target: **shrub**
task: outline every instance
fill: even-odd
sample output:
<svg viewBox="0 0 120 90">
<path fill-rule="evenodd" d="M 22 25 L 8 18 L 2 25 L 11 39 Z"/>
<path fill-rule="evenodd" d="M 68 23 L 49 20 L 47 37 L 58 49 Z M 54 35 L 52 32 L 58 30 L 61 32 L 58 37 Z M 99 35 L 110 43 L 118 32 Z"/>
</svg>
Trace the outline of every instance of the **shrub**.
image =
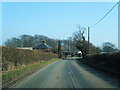
<svg viewBox="0 0 120 90">
<path fill-rule="evenodd" d="M 88 55 L 86 59 L 85 58 L 84 62 L 97 68 L 105 71 L 115 75 L 120 76 L 119 66 L 120 60 L 120 52 L 118 53 L 108 53 L 100 54 Z"/>
<path fill-rule="evenodd" d="M 38 50 L 28 50 L 18 49 L 10 47 L 2 47 L 2 69 L 3 71 L 7 71 L 13 69 L 13 68 L 17 69 L 16 68 L 23 65 L 24 66 L 30 64 L 36 63 L 42 61 L 48 61 L 54 58 L 57 58 L 57 55 L 52 53 L 43 52 Z"/>
</svg>

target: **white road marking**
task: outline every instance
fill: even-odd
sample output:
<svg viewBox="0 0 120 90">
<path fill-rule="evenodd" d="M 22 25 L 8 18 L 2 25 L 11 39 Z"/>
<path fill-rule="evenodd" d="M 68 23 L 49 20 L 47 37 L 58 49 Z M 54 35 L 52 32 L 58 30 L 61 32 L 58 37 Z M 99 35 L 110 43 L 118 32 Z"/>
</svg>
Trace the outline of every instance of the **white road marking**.
<svg viewBox="0 0 120 90">
<path fill-rule="evenodd" d="M 76 85 L 74 80 L 71 74 L 71 72 L 69 72 L 70 77 L 72 81 L 75 88 L 77 88 L 77 85 Z"/>
<path fill-rule="evenodd" d="M 72 74 L 73 74 L 73 72 L 71 68 L 72 67 L 69 67 Z"/>
</svg>

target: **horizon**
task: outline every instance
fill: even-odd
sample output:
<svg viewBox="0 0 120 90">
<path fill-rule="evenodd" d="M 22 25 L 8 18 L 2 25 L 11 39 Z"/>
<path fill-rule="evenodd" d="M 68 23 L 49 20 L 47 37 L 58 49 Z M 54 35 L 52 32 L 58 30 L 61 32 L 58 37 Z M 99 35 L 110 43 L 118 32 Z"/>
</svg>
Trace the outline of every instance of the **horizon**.
<svg viewBox="0 0 120 90">
<path fill-rule="evenodd" d="M 94 24 L 102 17 L 112 8 L 115 3 L 116 2 L 58 2 L 31 2 L 33 3 L 27 2 L 17 2 L 19 3 L 11 2 L 12 3 L 7 2 L 3 2 L 2 6 L 3 24 L 3 32 L 2 30 L 3 36 L 2 45 L 6 40 L 11 38 L 13 37 L 17 37 L 17 38 L 21 35 L 25 34 L 29 35 L 33 35 L 32 36 L 36 34 L 40 35 L 44 35 L 50 38 L 57 39 L 66 39 L 71 36 L 76 31 L 78 31 L 78 27 L 77 29 L 76 25 L 80 24 L 81 26 L 86 28 Z M 116 6 L 110 13 L 109 15 L 102 20 L 99 24 L 92 28 L 90 28 L 90 41 L 93 45 L 97 46 L 101 46 L 103 42 L 110 42 L 114 44 L 118 49 L 118 22 L 117 24 L 118 18 L 118 6 Z M 87 32 L 86 30 L 85 36 L 87 39 Z M 101 6 L 102 4 L 102 8 Z"/>
</svg>

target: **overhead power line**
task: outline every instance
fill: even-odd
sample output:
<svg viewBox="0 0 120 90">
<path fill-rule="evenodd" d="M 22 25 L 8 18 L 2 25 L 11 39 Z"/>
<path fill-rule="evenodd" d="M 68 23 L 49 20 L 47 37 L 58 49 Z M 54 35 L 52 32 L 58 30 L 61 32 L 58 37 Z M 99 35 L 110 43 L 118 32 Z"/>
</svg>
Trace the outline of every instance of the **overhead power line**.
<svg viewBox="0 0 120 90">
<path fill-rule="evenodd" d="M 97 22 L 90 27 L 93 27 L 99 23 L 111 12 L 116 6 L 120 1 L 118 1 L 106 14 Z"/>
</svg>

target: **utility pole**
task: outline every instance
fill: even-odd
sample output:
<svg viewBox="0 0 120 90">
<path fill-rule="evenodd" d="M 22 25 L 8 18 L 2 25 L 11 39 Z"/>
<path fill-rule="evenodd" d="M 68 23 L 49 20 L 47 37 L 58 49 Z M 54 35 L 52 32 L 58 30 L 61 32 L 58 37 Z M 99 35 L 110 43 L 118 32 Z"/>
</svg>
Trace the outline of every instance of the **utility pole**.
<svg viewBox="0 0 120 90">
<path fill-rule="evenodd" d="M 119 0 L 118 5 L 118 47 L 120 51 L 120 0 Z"/>
<path fill-rule="evenodd" d="M 88 27 L 88 54 L 90 54 L 90 27 Z"/>
</svg>

